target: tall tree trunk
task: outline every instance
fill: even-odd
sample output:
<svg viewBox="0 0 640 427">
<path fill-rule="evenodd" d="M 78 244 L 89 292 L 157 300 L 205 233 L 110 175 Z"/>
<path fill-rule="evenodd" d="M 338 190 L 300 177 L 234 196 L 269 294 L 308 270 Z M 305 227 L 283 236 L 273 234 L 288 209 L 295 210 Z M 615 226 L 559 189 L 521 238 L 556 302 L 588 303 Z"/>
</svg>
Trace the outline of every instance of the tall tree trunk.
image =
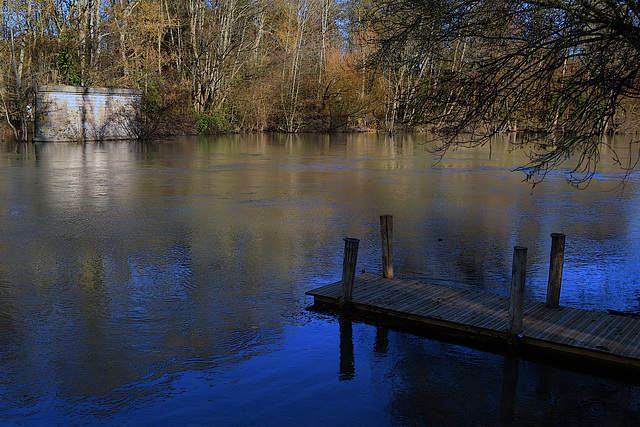
<svg viewBox="0 0 640 427">
<path fill-rule="evenodd" d="M 11 37 L 12 59 L 16 83 L 15 84 L 16 96 L 15 105 L 14 107 L 18 114 L 20 125 L 16 135 L 16 139 L 21 140 L 27 140 L 27 126 L 23 107 L 22 86 L 22 75 L 25 53 L 24 42 L 21 40 L 20 47 L 19 59 L 16 58 L 15 47 L 14 32 L 12 28 L 10 33 Z"/>
</svg>

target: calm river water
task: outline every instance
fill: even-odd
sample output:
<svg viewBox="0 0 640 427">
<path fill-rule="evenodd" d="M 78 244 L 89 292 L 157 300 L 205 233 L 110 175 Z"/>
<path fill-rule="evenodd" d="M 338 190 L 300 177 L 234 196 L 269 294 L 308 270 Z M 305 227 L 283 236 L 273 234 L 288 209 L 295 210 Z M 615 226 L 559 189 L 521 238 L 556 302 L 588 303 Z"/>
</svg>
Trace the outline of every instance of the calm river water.
<svg viewBox="0 0 640 427">
<path fill-rule="evenodd" d="M 622 381 L 534 361 L 520 360 L 358 322 L 340 322 L 333 315 L 309 310 L 312 301 L 304 291 L 340 279 L 344 236 L 361 238 L 358 270 L 380 272 L 379 214 L 394 214 L 395 275 L 416 276 L 507 295 L 513 245 L 529 246 L 527 298 L 545 301 L 551 232 L 566 233 L 567 247 L 561 305 L 640 313 L 640 178 L 633 174 L 621 188 L 622 171 L 614 166 L 606 149 L 601 170 L 587 190 L 575 190 L 555 171 L 533 190 L 513 168 L 526 160 L 522 153 L 506 153 L 503 141 L 494 142 L 491 159 L 487 150 L 456 150 L 438 162 L 424 148 L 421 136 L 323 135 L 302 136 L 260 135 L 182 139 L 164 143 L 44 144 L 1 144 L 0 158 L 0 425 L 280 425 L 439 425 L 550 424 L 621 425 L 640 422 L 640 379 Z M 616 142 L 625 154 L 624 139 Z"/>
</svg>

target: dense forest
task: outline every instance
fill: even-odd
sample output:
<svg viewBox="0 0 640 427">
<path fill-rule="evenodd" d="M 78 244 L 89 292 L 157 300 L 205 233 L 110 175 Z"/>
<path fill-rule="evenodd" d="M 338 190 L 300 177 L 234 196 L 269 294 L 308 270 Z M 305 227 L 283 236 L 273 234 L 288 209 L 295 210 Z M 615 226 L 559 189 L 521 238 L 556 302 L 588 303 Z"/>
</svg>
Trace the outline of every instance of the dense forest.
<svg viewBox="0 0 640 427">
<path fill-rule="evenodd" d="M 0 26 L 0 115 L 21 136 L 29 121 L 36 86 L 48 84 L 137 88 L 144 89 L 143 111 L 147 134 L 203 132 L 373 130 L 391 132 L 405 128 L 442 131 L 457 136 L 461 130 L 482 133 L 524 131 L 589 135 L 636 130 L 638 117 L 638 72 L 640 68 L 639 6 L 637 1 L 584 0 L 580 1 L 362 0 L 0 0 L 2 15 Z"/>
<path fill-rule="evenodd" d="M 340 3 L 332 0 L 2 0 L 0 99 L 2 117 L 18 128 L 27 118 L 36 86 L 47 84 L 137 88 L 145 89 L 144 110 L 146 119 L 157 131 L 199 132 L 337 130 L 349 128 L 376 128 L 390 115 L 392 101 L 385 98 L 389 92 L 384 79 L 365 65 L 371 54 L 371 32 L 364 23 L 364 5 L 355 2 Z"/>
</svg>

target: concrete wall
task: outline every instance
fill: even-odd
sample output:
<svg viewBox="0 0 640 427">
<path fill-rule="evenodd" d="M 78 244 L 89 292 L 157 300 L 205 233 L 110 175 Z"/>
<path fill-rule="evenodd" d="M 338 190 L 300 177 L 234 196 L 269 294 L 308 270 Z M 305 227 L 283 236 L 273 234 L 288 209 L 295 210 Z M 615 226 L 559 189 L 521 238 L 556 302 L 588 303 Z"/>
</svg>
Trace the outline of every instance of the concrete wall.
<svg viewBox="0 0 640 427">
<path fill-rule="evenodd" d="M 68 86 L 38 86 L 36 93 L 36 101 L 34 141 L 76 141 L 126 139 L 138 137 L 142 90 L 126 89 L 95 88 Z"/>
</svg>

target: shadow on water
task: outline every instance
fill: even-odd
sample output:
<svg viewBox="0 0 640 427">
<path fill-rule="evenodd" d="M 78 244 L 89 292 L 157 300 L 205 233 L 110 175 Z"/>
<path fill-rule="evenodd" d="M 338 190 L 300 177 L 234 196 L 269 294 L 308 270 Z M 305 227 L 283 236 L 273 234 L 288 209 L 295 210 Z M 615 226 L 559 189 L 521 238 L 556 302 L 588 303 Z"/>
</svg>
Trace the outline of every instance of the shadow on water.
<svg viewBox="0 0 640 427">
<path fill-rule="evenodd" d="M 577 374 L 597 377 L 608 380 L 616 381 L 633 386 L 640 386 L 640 368 L 635 368 L 612 364 L 603 361 L 587 360 L 579 356 L 572 356 L 534 348 L 522 345 L 513 345 L 502 339 L 482 337 L 477 338 L 464 334 L 460 335 L 448 329 L 444 329 L 431 325 L 425 325 L 417 326 L 409 321 L 404 321 L 400 319 L 379 314 L 343 312 L 323 304 L 313 304 L 306 308 L 309 313 L 325 315 L 338 318 L 341 326 L 340 331 L 340 350 L 351 348 L 349 343 L 344 344 L 342 338 L 353 337 L 352 327 L 346 328 L 344 336 L 342 325 L 357 322 L 375 329 L 375 335 L 373 350 L 376 356 L 384 357 L 389 351 L 389 333 L 406 334 L 432 341 L 468 348 L 472 351 L 488 353 L 507 358 L 512 358 L 572 372 Z"/>
<path fill-rule="evenodd" d="M 512 356 L 508 356 L 504 358 L 503 373 L 503 381 L 500 405 L 500 425 L 504 425 L 508 426 L 513 425 L 516 419 L 515 414 L 515 407 L 517 387 L 519 367 L 519 358 Z"/>
<path fill-rule="evenodd" d="M 354 355 L 353 332 L 352 324 L 351 320 L 340 317 L 339 322 L 340 361 L 339 378 L 342 381 L 346 381 L 354 379 L 355 375 L 355 359 Z"/>
<path fill-rule="evenodd" d="M 640 377 L 637 372 L 608 370 L 604 365 L 583 365 L 573 362 L 563 362 L 538 355 L 524 355 L 507 346 L 490 345 L 477 341 L 464 340 L 432 332 L 381 322 L 379 317 L 375 319 L 327 310 L 312 306 L 309 311 L 337 317 L 339 325 L 339 380 L 359 381 L 365 371 L 370 371 L 376 388 L 387 382 L 396 384 L 391 393 L 390 405 L 395 423 L 417 425 L 424 423 L 443 425 L 489 424 L 494 425 L 523 425 L 536 424 L 553 425 L 572 424 L 579 420 L 589 425 L 610 424 L 621 425 L 640 421 L 637 406 L 640 401 Z"/>
</svg>

